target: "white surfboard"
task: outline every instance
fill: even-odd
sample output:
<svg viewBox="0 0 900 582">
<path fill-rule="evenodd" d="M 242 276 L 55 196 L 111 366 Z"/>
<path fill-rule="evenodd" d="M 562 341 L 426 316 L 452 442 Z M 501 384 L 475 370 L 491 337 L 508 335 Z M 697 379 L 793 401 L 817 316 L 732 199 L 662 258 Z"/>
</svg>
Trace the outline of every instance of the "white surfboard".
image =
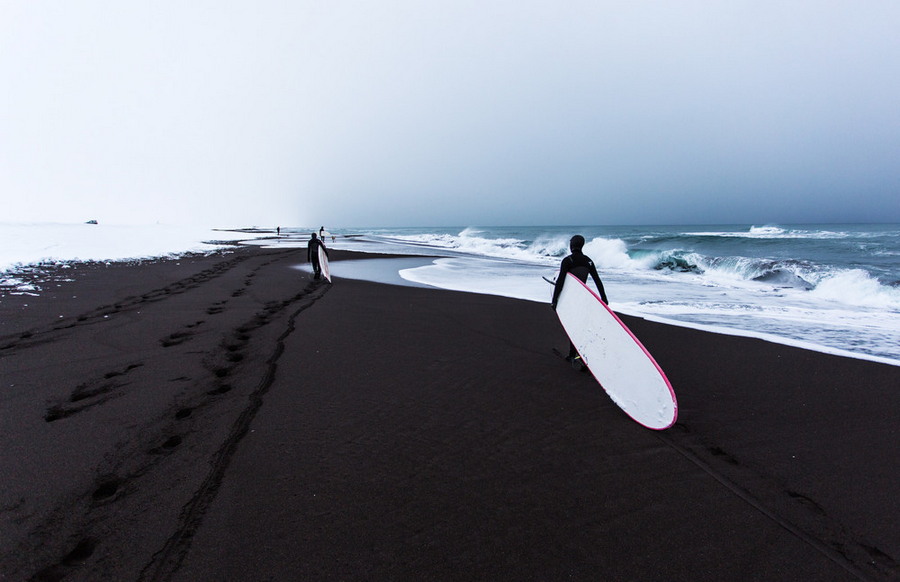
<svg viewBox="0 0 900 582">
<path fill-rule="evenodd" d="M 574 275 L 569 273 L 557 303 L 556 312 L 566 332 L 592 374 L 616 404 L 634 420 L 645 427 L 657 430 L 665 429 L 673 425 L 677 418 L 677 400 L 671 385 L 661 368 L 637 338 L 600 298 Z"/>
<path fill-rule="evenodd" d="M 324 245 L 319 245 L 318 252 L 319 262 L 321 269 L 322 273 L 330 284 L 332 282 L 330 274 L 328 259 L 324 249 Z"/>
</svg>

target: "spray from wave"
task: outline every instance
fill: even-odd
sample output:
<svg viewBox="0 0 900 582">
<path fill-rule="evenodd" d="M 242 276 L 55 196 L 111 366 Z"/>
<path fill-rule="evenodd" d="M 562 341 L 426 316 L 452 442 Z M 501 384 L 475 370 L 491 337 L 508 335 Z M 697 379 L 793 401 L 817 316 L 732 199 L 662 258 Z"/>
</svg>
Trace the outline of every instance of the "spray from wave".
<svg viewBox="0 0 900 582">
<path fill-rule="evenodd" d="M 896 287 L 883 285 L 863 270 L 855 269 L 840 271 L 822 278 L 811 292 L 814 297 L 856 306 L 883 309 L 894 311 L 900 311 L 900 288 Z"/>
</svg>

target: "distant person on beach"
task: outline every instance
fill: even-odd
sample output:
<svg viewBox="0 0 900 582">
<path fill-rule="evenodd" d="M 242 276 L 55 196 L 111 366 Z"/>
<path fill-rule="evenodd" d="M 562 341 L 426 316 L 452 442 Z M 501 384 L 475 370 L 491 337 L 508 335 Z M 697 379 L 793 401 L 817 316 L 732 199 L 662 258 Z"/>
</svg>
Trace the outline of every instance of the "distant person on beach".
<svg viewBox="0 0 900 582">
<path fill-rule="evenodd" d="M 278 226 L 277 229 L 277 236 L 280 236 L 280 226 Z"/>
<path fill-rule="evenodd" d="M 321 267 L 319 261 L 318 248 L 322 246 L 327 258 L 328 252 L 327 248 L 321 240 L 317 237 L 316 233 L 312 233 L 311 238 L 308 244 L 308 260 L 312 265 L 314 273 L 314 279 L 317 280 L 321 278 Z"/>
<path fill-rule="evenodd" d="M 325 231 L 324 226 L 321 226 L 319 232 L 319 238 L 324 241 L 325 237 Z"/>
<path fill-rule="evenodd" d="M 556 281 L 551 303 L 552 309 L 556 309 L 558 300 L 566 281 L 568 273 L 572 273 L 586 285 L 589 274 L 593 279 L 603 302 L 608 305 L 608 300 L 600 277 L 592 260 L 582 252 L 586 240 L 580 235 L 574 235 L 570 240 L 570 246 L 571 254 L 562 260 L 559 274 Z M 566 360 L 575 363 L 580 357 L 574 344 L 570 340 L 570 349 Z"/>
</svg>

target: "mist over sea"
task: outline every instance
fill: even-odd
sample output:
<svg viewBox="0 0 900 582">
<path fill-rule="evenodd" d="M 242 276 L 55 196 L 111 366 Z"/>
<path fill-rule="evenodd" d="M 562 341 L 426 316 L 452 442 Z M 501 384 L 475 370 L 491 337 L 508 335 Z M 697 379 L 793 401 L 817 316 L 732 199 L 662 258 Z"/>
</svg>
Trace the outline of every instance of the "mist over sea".
<svg viewBox="0 0 900 582">
<path fill-rule="evenodd" d="M 829 224 L 825 225 L 769 225 L 510 227 L 332 229 L 335 247 L 372 253 L 397 253 L 440 257 L 412 267 L 404 266 L 399 274 L 406 281 L 447 289 L 493 294 L 547 302 L 552 289 L 541 277 L 554 278 L 573 233 L 586 237 L 585 253 L 595 261 L 613 308 L 623 313 L 724 333 L 754 336 L 822 351 L 900 364 L 900 225 Z M 354 277 L 352 265 L 334 265 L 333 274 Z M 309 231 L 298 229 L 294 236 L 307 239 Z"/>
</svg>

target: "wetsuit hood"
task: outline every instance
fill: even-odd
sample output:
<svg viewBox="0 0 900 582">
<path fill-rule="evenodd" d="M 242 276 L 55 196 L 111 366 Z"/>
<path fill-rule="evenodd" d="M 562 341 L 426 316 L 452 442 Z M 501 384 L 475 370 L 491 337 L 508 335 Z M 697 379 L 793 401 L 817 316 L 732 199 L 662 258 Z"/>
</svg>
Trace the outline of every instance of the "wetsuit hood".
<svg viewBox="0 0 900 582">
<path fill-rule="evenodd" d="M 577 252 L 581 253 L 585 243 L 584 237 L 580 235 L 574 235 L 570 240 L 570 249 L 573 253 Z"/>
</svg>

